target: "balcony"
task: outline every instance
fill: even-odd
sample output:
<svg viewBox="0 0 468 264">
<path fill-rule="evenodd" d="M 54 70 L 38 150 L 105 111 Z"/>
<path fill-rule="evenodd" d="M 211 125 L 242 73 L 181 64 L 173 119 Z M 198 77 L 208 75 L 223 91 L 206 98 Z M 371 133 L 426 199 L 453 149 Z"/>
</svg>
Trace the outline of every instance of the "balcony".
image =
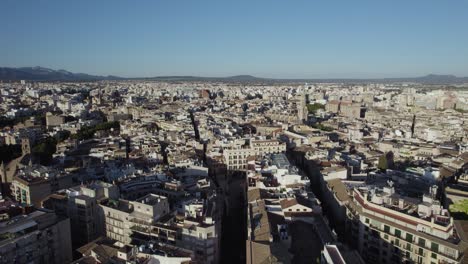
<svg viewBox="0 0 468 264">
<path fill-rule="evenodd" d="M 150 232 L 151 234 L 151 230 L 152 229 L 143 227 L 135 225 L 129 228 L 133 231 L 149 234 Z"/>
<path fill-rule="evenodd" d="M 152 225 L 154 221 L 152 219 L 144 220 L 139 219 L 135 218 L 131 218 L 129 221 L 133 223 L 134 223 L 142 225 Z"/>
</svg>

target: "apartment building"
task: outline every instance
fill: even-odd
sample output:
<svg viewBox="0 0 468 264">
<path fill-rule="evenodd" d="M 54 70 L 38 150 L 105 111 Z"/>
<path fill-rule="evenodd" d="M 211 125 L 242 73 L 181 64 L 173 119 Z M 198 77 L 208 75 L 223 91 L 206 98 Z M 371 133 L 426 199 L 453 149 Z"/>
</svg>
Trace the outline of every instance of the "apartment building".
<svg viewBox="0 0 468 264">
<path fill-rule="evenodd" d="M 286 151 L 286 144 L 277 140 L 250 139 L 246 141 L 246 144 L 242 145 L 235 145 L 224 149 L 223 153 L 228 170 L 238 170 L 247 169 L 248 160 L 258 156 L 262 156 L 266 154 L 279 153 Z"/>
<path fill-rule="evenodd" d="M 49 112 L 46 115 L 46 126 L 47 128 L 51 128 L 59 126 L 63 124 L 64 124 L 65 118 L 64 116 L 59 115 L 55 115 Z"/>
<path fill-rule="evenodd" d="M 203 263 L 217 263 L 219 258 L 219 244 L 220 224 L 216 215 L 216 209 L 214 201 L 207 201 L 202 203 L 186 204 L 183 215 L 179 214 L 175 215 L 170 210 L 167 197 L 151 194 L 146 195 L 146 196 L 135 201 L 117 200 L 108 200 L 101 203 L 102 212 L 106 227 L 106 236 L 121 242 L 127 245 L 133 245 L 138 246 L 145 245 L 150 241 L 155 242 L 152 244 L 164 245 L 173 248 L 179 248 L 183 251 L 187 251 L 194 252 L 194 259 Z"/>
<path fill-rule="evenodd" d="M 72 175 L 70 174 L 62 173 L 51 168 L 38 165 L 34 165 L 32 166 L 26 167 L 18 171 L 14 177 L 10 187 L 11 189 L 12 196 L 19 202 L 40 207 L 42 200 L 52 193 L 61 189 L 67 188 L 72 186 Z"/>
<path fill-rule="evenodd" d="M 286 144 L 283 143 L 277 140 L 251 140 L 251 148 L 252 148 L 256 151 L 256 155 L 258 156 L 262 156 L 265 154 L 278 153 L 286 151 Z"/>
<path fill-rule="evenodd" d="M 361 105 L 357 103 L 342 101 L 340 104 L 340 112 L 339 110 L 340 115 L 352 118 L 358 118 L 362 117 L 361 112 Z"/>
<path fill-rule="evenodd" d="M 39 210 L 27 214 L 23 214 L 0 222 L 0 263 L 4 264 L 17 263 L 70 263 L 72 260 L 72 251 L 70 229 L 70 223 L 68 218 L 61 217 L 52 212 L 44 210 Z"/>
<path fill-rule="evenodd" d="M 327 112 L 331 112 L 337 114 L 340 110 L 340 101 L 336 100 L 331 100 L 325 105 L 325 109 Z"/>
<path fill-rule="evenodd" d="M 329 112 L 352 118 L 359 118 L 363 117 L 361 109 L 361 105 L 358 103 L 354 103 L 350 101 L 345 101 L 331 100 L 325 105 L 325 109 L 328 113 Z"/>
<path fill-rule="evenodd" d="M 169 213 L 169 204 L 167 198 L 165 197 L 152 194 L 149 194 L 135 201 L 129 201 L 121 199 L 117 200 L 105 200 L 99 205 L 101 209 L 101 213 L 105 223 L 106 236 L 119 241 L 125 244 L 132 244 L 132 229 L 136 230 L 150 226 L 158 221 L 163 216 Z"/>
<path fill-rule="evenodd" d="M 74 248 L 81 246 L 92 241 L 100 236 L 105 236 L 105 230 L 104 221 L 99 213 L 99 202 L 104 199 L 119 199 L 119 190 L 117 186 L 105 182 L 97 181 L 87 185 L 77 186 L 64 190 L 58 192 L 48 196 L 42 203 L 43 207 L 53 210 L 58 214 L 70 218 L 71 230 Z"/>
<path fill-rule="evenodd" d="M 448 210 L 444 209 L 436 198 L 437 187 L 431 187 L 429 194 L 424 194 L 421 200 L 417 198 L 405 196 L 401 193 L 395 191 L 393 182 L 389 181 L 387 186 L 382 188 L 366 187 L 353 188 L 352 193 L 352 201 L 347 205 L 349 221 L 348 230 L 356 244 L 359 251 L 364 259 L 369 263 L 461 263 L 467 246 L 466 242 L 461 240 L 460 231 L 450 216 Z"/>
</svg>

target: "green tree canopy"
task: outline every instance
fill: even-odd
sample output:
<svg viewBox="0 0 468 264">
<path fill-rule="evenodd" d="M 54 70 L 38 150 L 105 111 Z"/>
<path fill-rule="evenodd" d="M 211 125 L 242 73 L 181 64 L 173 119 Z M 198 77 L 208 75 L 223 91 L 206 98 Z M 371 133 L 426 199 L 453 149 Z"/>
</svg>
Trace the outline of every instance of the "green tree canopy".
<svg viewBox="0 0 468 264">
<path fill-rule="evenodd" d="M 313 103 L 315 104 L 307 104 L 307 107 L 309 114 L 314 114 L 320 109 L 324 109 L 324 105 L 317 103 Z"/>
<path fill-rule="evenodd" d="M 388 164 L 387 155 L 383 154 L 385 155 L 380 156 L 378 163 L 378 168 L 381 170 L 387 170 L 388 168 Z"/>
</svg>

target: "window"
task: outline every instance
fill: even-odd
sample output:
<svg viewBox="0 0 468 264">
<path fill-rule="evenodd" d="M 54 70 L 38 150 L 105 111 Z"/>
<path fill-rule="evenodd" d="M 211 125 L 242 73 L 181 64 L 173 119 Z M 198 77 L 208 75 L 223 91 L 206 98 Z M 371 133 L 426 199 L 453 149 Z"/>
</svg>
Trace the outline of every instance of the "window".
<svg viewBox="0 0 468 264">
<path fill-rule="evenodd" d="M 365 220 L 365 224 L 366 222 L 367 224 L 370 222 L 369 218 L 366 218 Z"/>
<path fill-rule="evenodd" d="M 425 239 L 421 238 L 419 238 L 418 244 L 419 246 L 423 246 L 424 248 L 425 244 Z"/>
<path fill-rule="evenodd" d="M 395 229 L 395 236 L 399 238 L 401 237 L 401 230 L 397 229 Z"/>
<path fill-rule="evenodd" d="M 406 241 L 411 242 L 413 241 L 413 237 L 412 234 L 406 233 Z"/>
<path fill-rule="evenodd" d="M 433 259 L 437 259 L 437 254 L 436 253 L 432 253 L 431 256 Z"/>
<path fill-rule="evenodd" d="M 418 253 L 419 255 L 423 256 L 424 250 L 421 248 L 419 248 Z"/>
<path fill-rule="evenodd" d="M 432 242 L 431 245 L 431 250 L 435 252 L 438 252 L 439 248 L 439 245 L 436 243 Z"/>
<path fill-rule="evenodd" d="M 384 225 L 384 232 L 389 233 L 390 231 L 390 227 L 388 225 Z"/>
</svg>

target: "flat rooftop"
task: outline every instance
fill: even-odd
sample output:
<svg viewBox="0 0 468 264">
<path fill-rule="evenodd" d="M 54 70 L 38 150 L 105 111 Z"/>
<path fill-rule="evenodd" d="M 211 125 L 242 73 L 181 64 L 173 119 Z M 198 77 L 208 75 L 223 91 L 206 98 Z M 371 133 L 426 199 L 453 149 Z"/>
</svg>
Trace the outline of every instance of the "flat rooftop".
<svg viewBox="0 0 468 264">
<path fill-rule="evenodd" d="M 168 199 L 164 196 L 157 195 L 153 194 L 148 194 L 136 200 L 136 202 L 143 203 L 141 204 L 155 205 L 159 203 L 163 200 L 167 200 Z"/>
</svg>

